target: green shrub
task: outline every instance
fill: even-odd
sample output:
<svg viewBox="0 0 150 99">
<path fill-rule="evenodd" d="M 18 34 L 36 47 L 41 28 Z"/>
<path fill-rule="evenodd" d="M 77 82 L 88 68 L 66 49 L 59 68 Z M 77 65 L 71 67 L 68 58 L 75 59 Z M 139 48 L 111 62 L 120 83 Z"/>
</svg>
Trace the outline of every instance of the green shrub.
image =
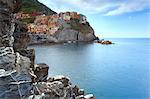
<svg viewBox="0 0 150 99">
<path fill-rule="evenodd" d="M 84 34 L 89 33 L 90 28 L 91 29 L 88 23 L 87 24 L 83 24 L 79 23 L 79 20 L 75 19 L 76 20 L 71 20 L 70 24 L 72 29 L 80 32 Z"/>
</svg>

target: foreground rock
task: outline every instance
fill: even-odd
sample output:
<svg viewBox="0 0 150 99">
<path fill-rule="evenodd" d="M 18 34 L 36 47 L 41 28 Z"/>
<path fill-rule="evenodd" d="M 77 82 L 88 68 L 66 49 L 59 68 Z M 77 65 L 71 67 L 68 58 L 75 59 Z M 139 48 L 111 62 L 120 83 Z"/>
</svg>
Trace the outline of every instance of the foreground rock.
<svg viewBox="0 0 150 99">
<path fill-rule="evenodd" d="M 33 66 L 36 66 L 33 68 L 35 68 L 34 72 L 36 76 L 36 82 L 48 81 L 47 80 L 48 74 L 49 66 L 43 63 L 39 64 Z"/>
<path fill-rule="evenodd" d="M 20 0 L 0 0 L 0 99 L 94 99 L 93 95 L 84 95 L 84 91 L 79 89 L 77 86 L 72 85 L 68 77 L 63 76 L 59 76 L 50 78 L 47 81 L 48 73 L 48 67 L 46 64 L 42 64 L 34 65 L 34 62 L 35 54 L 33 49 L 25 49 L 28 41 L 26 42 L 24 41 L 28 40 L 28 35 L 23 33 L 24 31 L 17 30 L 15 21 L 12 18 L 12 13 L 18 10 L 19 7 L 21 2 Z M 21 32 L 16 32 L 19 31 Z"/>
<path fill-rule="evenodd" d="M 64 76 L 55 76 L 57 77 L 53 77 L 49 78 L 47 82 L 44 82 L 34 83 L 34 88 L 33 86 L 34 92 L 35 94 L 30 96 L 29 99 L 40 99 L 37 97 L 41 97 L 43 99 L 96 99 L 92 94 L 86 95 L 85 95 L 83 90 L 79 89 L 80 88 L 76 86 L 71 84 L 70 80 L 68 80 L 70 79 Z"/>
<path fill-rule="evenodd" d="M 26 25 L 21 22 L 17 20 L 14 20 L 14 23 L 15 27 L 13 35 L 14 38 L 14 42 L 13 46 L 15 51 L 17 51 L 19 48 L 19 50 L 22 49 L 26 49 L 28 45 L 28 44 L 31 40 L 30 36 L 27 32 Z"/>
<path fill-rule="evenodd" d="M 1 69 L 0 80 L 0 99 L 19 99 L 29 97 L 27 96 L 31 94 L 31 89 L 33 88 L 32 83 L 30 77 L 27 76 L 27 74 L 18 74 L 17 71 L 14 70 L 10 71 L 6 71 L 3 69 Z"/>
</svg>

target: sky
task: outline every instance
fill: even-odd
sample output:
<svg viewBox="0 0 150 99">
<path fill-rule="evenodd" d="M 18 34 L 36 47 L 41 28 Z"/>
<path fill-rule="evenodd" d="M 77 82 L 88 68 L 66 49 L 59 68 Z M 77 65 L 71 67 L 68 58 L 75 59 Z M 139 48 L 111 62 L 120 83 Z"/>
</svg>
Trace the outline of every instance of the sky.
<svg viewBox="0 0 150 99">
<path fill-rule="evenodd" d="M 74 11 L 86 15 L 87 19 L 90 24 L 94 29 L 95 33 L 98 37 L 107 38 L 150 38 L 150 0 L 38 0 L 42 3 L 46 5 L 51 9 L 57 12 L 58 14 L 59 12 Z"/>
</svg>

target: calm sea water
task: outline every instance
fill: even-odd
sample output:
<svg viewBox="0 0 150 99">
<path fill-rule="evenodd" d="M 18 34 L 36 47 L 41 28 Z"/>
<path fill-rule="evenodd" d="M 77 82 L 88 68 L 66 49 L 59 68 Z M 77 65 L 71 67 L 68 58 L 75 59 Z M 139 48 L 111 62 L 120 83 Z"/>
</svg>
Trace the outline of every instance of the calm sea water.
<svg viewBox="0 0 150 99">
<path fill-rule="evenodd" d="M 49 72 L 49 76 L 60 75 L 64 75 L 70 77 L 73 83 L 78 85 L 82 88 L 88 93 L 93 93 L 97 98 L 98 99 L 150 99 L 150 39 L 109 39 L 116 43 L 117 44 L 106 46 L 107 45 L 93 44 L 94 43 L 88 44 L 69 44 L 61 45 L 37 46 L 33 46 L 30 48 L 35 48 L 36 52 L 36 63 L 47 63 L 50 67 Z"/>
</svg>

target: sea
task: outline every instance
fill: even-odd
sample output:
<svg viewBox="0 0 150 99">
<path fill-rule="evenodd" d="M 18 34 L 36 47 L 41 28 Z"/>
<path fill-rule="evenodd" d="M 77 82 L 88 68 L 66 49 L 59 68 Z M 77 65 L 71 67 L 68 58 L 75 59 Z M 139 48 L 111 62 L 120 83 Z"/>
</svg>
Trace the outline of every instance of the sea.
<svg viewBox="0 0 150 99">
<path fill-rule="evenodd" d="M 103 45 L 95 43 L 78 43 L 70 44 L 64 43 L 66 44 L 44 45 L 39 45 L 29 46 L 29 48 L 33 48 L 35 49 L 36 57 L 36 63 L 45 63 L 50 66 L 49 67 L 49 77 L 53 76 L 60 75 L 68 76 L 73 84 L 76 85 L 85 90 L 86 94 L 90 94 L 91 93 L 95 95 L 97 99 L 150 99 L 150 38 L 109 38 L 105 40 L 110 40 L 116 44 L 108 45 Z"/>
</svg>

